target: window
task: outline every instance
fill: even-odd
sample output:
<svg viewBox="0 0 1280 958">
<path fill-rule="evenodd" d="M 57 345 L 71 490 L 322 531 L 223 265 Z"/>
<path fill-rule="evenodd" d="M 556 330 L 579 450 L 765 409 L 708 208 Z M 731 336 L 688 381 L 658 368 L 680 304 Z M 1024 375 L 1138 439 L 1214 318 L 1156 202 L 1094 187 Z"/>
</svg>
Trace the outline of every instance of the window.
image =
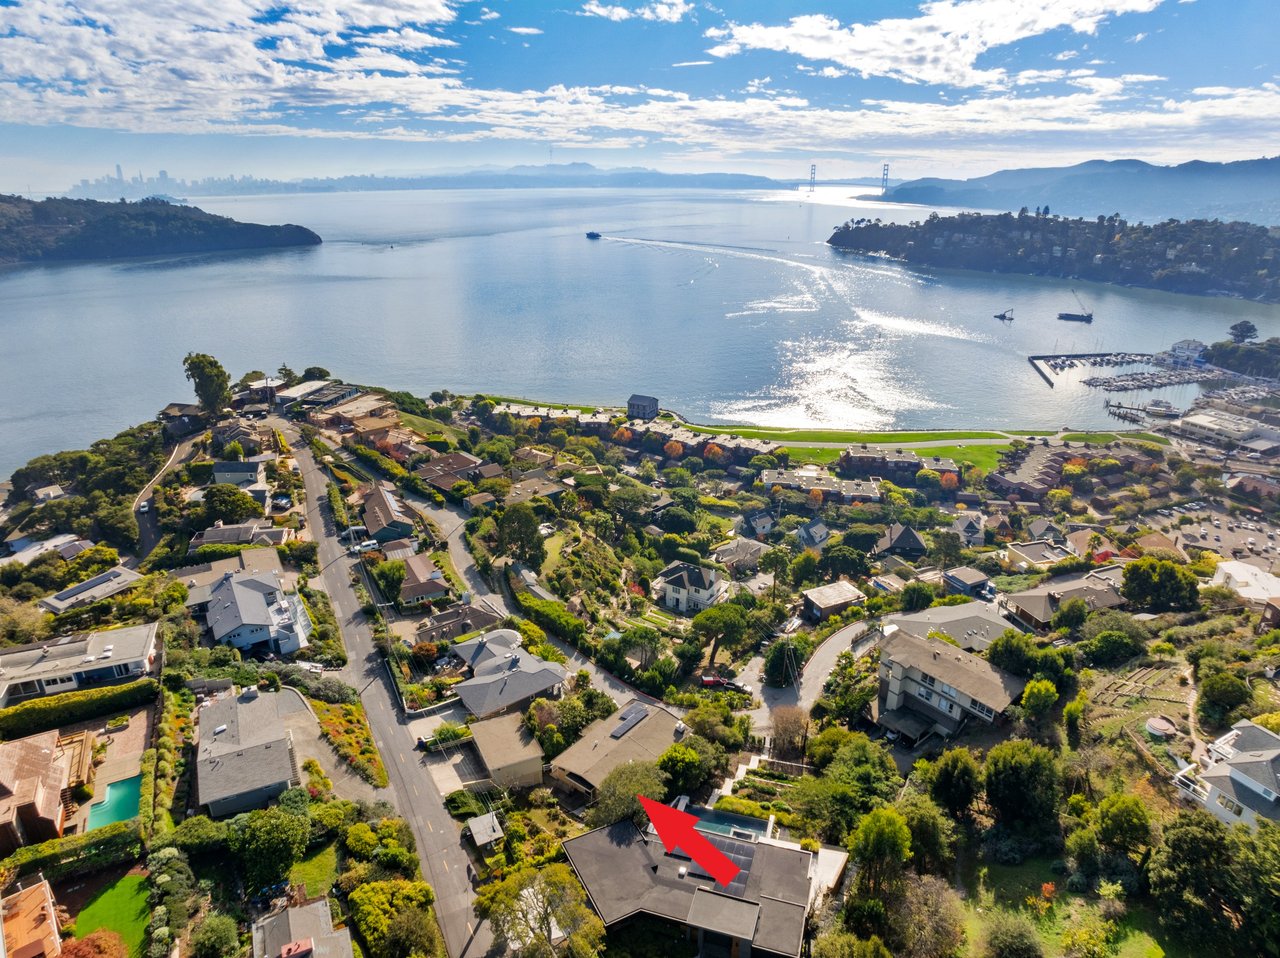
<svg viewBox="0 0 1280 958">
<path fill-rule="evenodd" d="M 936 680 L 932 675 L 922 673 L 920 681 L 923 684 L 931 688 L 935 688 Z"/>
<path fill-rule="evenodd" d="M 939 705 L 942 710 L 948 714 L 954 714 L 956 707 L 955 703 L 948 699 L 944 698 L 940 698 Z"/>
<path fill-rule="evenodd" d="M 926 688 L 917 688 L 916 693 L 918 697 L 927 702 L 931 702 L 933 698 L 933 692 Z"/>
<path fill-rule="evenodd" d="M 970 702 L 970 709 L 975 713 L 990 721 L 994 720 L 995 712 L 991 708 L 975 700 Z"/>
<path fill-rule="evenodd" d="M 1220 794 L 1217 799 L 1217 803 L 1223 808 L 1238 817 L 1242 815 L 1243 810 L 1243 806 L 1233 800 L 1225 795 Z"/>
<path fill-rule="evenodd" d="M 957 692 L 955 688 L 945 683 L 942 686 L 942 693 L 953 698 L 957 697 Z"/>
</svg>

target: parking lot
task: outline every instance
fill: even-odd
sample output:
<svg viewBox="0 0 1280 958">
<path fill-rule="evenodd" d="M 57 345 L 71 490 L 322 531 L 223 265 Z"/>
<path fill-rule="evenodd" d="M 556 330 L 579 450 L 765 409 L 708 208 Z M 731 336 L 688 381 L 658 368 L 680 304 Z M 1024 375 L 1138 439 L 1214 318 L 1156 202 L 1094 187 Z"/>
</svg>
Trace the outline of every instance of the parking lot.
<svg viewBox="0 0 1280 958">
<path fill-rule="evenodd" d="M 1168 535 L 1182 548 L 1209 549 L 1226 557 L 1247 558 L 1254 557 L 1264 560 L 1268 566 L 1280 558 L 1280 529 L 1260 518 L 1231 517 L 1223 507 L 1208 502 L 1197 502 L 1185 507 L 1158 510 L 1145 516 L 1156 529 Z M 1184 517 L 1190 518 L 1190 524 L 1178 524 Z"/>
</svg>

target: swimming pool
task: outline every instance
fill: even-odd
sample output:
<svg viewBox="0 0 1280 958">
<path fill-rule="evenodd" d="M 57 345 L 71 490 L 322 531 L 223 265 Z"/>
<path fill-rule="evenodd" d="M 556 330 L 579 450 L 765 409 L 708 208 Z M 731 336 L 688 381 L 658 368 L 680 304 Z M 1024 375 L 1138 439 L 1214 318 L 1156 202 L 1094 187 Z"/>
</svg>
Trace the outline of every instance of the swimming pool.
<svg viewBox="0 0 1280 958">
<path fill-rule="evenodd" d="M 107 787 L 104 799 L 90 806 L 87 829 L 90 830 L 133 818 L 138 815 L 141 791 L 141 774 L 130 778 L 110 783 Z"/>
<path fill-rule="evenodd" d="M 768 831 L 768 822 L 764 820 L 716 810 L 690 806 L 686 811 L 700 819 L 695 827 L 701 831 L 754 840 L 765 837 Z"/>
</svg>

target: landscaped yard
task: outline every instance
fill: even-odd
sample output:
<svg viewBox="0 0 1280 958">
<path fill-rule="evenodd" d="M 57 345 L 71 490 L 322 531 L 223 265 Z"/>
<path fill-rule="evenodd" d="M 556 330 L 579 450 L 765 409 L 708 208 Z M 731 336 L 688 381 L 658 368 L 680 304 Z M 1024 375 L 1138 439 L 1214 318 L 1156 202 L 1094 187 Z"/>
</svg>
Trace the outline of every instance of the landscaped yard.
<svg viewBox="0 0 1280 958">
<path fill-rule="evenodd" d="M 561 551 L 566 541 L 566 536 L 564 532 L 557 532 L 545 540 L 546 555 L 541 570 L 541 575 L 545 577 L 551 573 L 562 561 Z"/>
<path fill-rule="evenodd" d="M 143 875 L 130 874 L 123 876 L 102 891 L 85 906 L 77 917 L 74 928 L 76 937 L 83 937 L 94 931 L 105 928 L 118 933 L 124 941 L 131 958 L 138 958 L 142 953 L 151 912 L 148 899 L 146 879 Z"/>
<path fill-rule="evenodd" d="M 377 787 L 388 787 L 388 777 L 385 767 L 372 737 L 372 733 L 362 707 L 357 704 L 334 705 L 310 698 L 310 703 L 318 719 L 323 737 L 332 745 L 342 760 L 346 762 L 365 780 Z"/>
<path fill-rule="evenodd" d="M 327 894 L 337 877 L 337 851 L 334 843 L 330 843 L 310 852 L 290 870 L 290 883 L 305 885 L 308 898 L 320 897 Z"/>
<path fill-rule="evenodd" d="M 913 449 L 922 459 L 934 456 L 954 459 L 958 464 L 967 461 L 984 470 L 990 472 L 998 467 L 1001 455 L 1009 450 L 1009 445 L 973 445 L 950 445 Z"/>
<path fill-rule="evenodd" d="M 1006 439 L 1008 434 L 1002 432 L 980 431 L 925 431 L 903 432 L 876 432 L 843 430 L 799 429 L 747 426 L 720 426 L 690 425 L 691 429 L 696 432 L 716 434 L 731 434 L 746 438 L 757 438 L 786 443 L 829 442 L 854 444 L 863 443 L 883 445 L 897 443 L 926 442 L 952 442 L 973 439 Z M 1028 432 L 1021 435 L 1032 435 Z"/>
</svg>

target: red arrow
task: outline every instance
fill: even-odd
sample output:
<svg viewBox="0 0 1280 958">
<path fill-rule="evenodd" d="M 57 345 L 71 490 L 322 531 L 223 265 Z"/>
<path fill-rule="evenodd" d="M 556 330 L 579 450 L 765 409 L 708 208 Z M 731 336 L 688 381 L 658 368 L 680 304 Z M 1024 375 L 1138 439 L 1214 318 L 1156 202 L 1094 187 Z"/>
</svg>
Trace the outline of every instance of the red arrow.
<svg viewBox="0 0 1280 958">
<path fill-rule="evenodd" d="M 741 869 L 694 828 L 698 820 L 695 816 L 642 796 L 637 796 L 668 853 L 680 847 L 719 884 L 725 886 L 730 885 Z"/>
</svg>

